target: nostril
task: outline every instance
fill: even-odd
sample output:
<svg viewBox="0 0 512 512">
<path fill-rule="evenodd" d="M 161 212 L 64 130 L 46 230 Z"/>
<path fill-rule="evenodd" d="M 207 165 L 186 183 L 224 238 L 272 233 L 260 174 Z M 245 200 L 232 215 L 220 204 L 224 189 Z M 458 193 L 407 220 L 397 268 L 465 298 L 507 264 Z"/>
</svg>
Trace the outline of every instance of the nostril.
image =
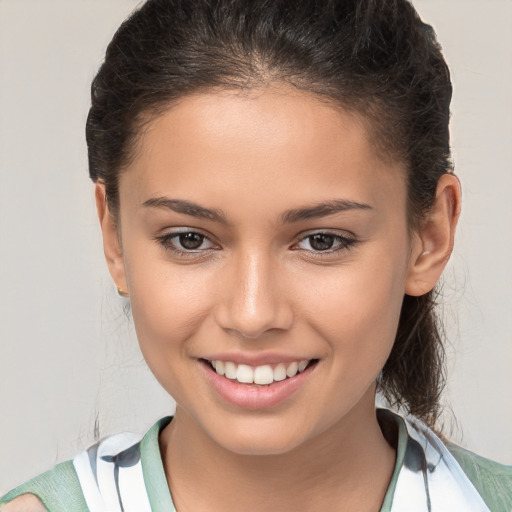
<svg viewBox="0 0 512 512">
<path fill-rule="evenodd" d="M 240 308 L 233 308 L 234 310 L 225 309 L 217 312 L 216 317 L 216 321 L 221 328 L 226 331 L 239 336 L 248 340 L 255 340 L 259 338 L 269 331 L 284 331 L 290 329 L 294 322 L 294 313 L 288 305 L 283 304 L 267 308 L 260 307 L 256 308 L 252 308 L 252 311 L 241 311 Z"/>
</svg>

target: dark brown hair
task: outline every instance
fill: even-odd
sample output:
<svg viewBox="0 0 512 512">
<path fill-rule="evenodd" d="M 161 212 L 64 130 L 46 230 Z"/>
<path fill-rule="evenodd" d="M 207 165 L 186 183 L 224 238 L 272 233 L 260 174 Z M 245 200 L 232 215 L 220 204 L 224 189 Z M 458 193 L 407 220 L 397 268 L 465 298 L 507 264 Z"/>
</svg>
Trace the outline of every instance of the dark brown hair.
<svg viewBox="0 0 512 512">
<path fill-rule="evenodd" d="M 448 123 L 452 89 L 448 69 L 432 29 L 421 21 L 411 4 L 403 0 L 148 0 L 121 25 L 107 49 L 105 60 L 92 84 L 92 104 L 87 122 L 90 177 L 105 183 L 109 207 L 115 216 L 118 209 L 118 177 L 134 153 L 143 122 L 163 111 L 183 96 L 202 89 L 221 88 L 251 88 L 274 82 L 283 82 L 302 90 L 310 91 L 364 117 L 375 145 L 381 154 L 404 164 L 407 171 L 409 224 L 412 230 L 420 224 L 432 205 L 439 177 L 451 169 Z M 379 389 L 391 404 L 403 407 L 432 426 L 439 415 L 439 399 L 444 383 L 444 352 L 434 310 L 434 296 L 432 292 L 420 297 L 405 296 L 394 347 L 379 379 Z"/>
</svg>

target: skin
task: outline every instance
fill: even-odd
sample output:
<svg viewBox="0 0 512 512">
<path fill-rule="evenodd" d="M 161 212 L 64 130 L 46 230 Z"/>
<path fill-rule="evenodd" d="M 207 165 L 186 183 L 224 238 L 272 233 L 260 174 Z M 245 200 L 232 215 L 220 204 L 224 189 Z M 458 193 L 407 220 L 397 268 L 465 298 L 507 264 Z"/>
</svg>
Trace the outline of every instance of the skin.
<svg viewBox="0 0 512 512">
<path fill-rule="evenodd" d="M 449 258 L 460 207 L 460 186 L 455 176 L 445 175 L 439 181 L 435 204 L 422 226 L 410 236 L 407 223 L 404 171 L 400 163 L 382 160 L 373 149 L 362 119 L 283 85 L 241 94 L 226 92 L 189 96 L 152 122 L 140 141 L 136 156 L 120 178 L 120 217 L 112 219 L 101 183 L 96 186 L 96 198 L 108 267 L 118 287 L 129 292 L 135 324 L 142 350 L 151 370 L 177 403 L 176 417 L 160 436 L 162 459 L 177 510 L 217 511 L 379 511 L 394 467 L 395 452 L 382 435 L 374 410 L 375 381 L 392 347 L 403 294 L 420 295 L 432 290 Z M 293 359 L 315 358 L 320 360 L 298 391 L 277 406 L 250 411 L 228 404 L 207 384 L 198 359 L 213 353 L 289 356 Z M 222 210 L 227 224 L 143 203 L 161 197 L 191 201 L 209 209 Z M 284 223 L 283 213 L 335 200 L 351 201 L 370 206 Z M 169 251 L 176 238 L 162 243 L 161 237 L 183 227 L 208 236 L 200 250 L 184 256 Z M 357 241 L 349 246 L 334 238 L 334 250 L 315 251 L 308 235 L 322 231 Z M 24 495 L 3 507 L 6 512 L 46 510 L 34 495 Z"/>
<path fill-rule="evenodd" d="M 2 507 L 2 512 L 47 512 L 47 510 L 41 501 L 35 496 L 31 494 L 27 494 L 19 497 L 7 504 Z"/>
<path fill-rule="evenodd" d="M 457 178 L 447 174 L 440 179 L 435 203 L 422 228 L 409 235 L 406 213 L 406 190 L 403 165 L 380 158 L 372 146 L 363 120 L 309 94 L 278 85 L 241 94 L 227 90 L 188 96 L 151 122 L 141 139 L 135 156 L 120 177 L 120 212 L 116 223 L 108 210 L 103 185 L 97 184 L 96 197 L 108 265 L 116 285 L 129 293 L 140 347 L 153 374 L 178 403 L 175 418 L 161 435 L 161 452 L 173 499 L 179 511 L 327 510 L 376 511 L 382 503 L 395 463 L 395 450 L 385 441 L 374 412 L 375 381 L 392 348 L 404 293 L 420 296 L 434 287 L 450 255 L 460 206 L 460 190 Z M 319 359 L 300 389 L 276 406 L 253 410 L 233 406 L 220 397 L 205 378 L 201 360 L 215 353 L 286 356 L 292 359 Z M 337 200 L 351 201 L 369 206 L 283 223 L 283 213 Z M 157 198 L 185 200 L 222 213 L 227 223 L 146 204 Z M 182 256 L 170 250 L 180 242 L 169 237 L 177 231 L 194 231 L 206 236 L 200 249 Z M 315 250 L 309 235 L 327 232 L 335 236 L 332 250 Z M 349 246 L 336 236 L 355 241 Z"/>
</svg>

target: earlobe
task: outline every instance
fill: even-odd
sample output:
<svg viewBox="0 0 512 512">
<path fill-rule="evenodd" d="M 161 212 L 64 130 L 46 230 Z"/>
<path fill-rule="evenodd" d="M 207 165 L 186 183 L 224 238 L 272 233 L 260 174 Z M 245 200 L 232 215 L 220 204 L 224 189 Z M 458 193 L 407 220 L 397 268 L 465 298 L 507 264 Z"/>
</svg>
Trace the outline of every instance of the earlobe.
<svg viewBox="0 0 512 512">
<path fill-rule="evenodd" d="M 95 186 L 95 196 L 97 212 L 102 232 L 104 251 L 105 256 L 110 273 L 118 290 L 122 290 L 124 294 L 127 289 L 121 242 L 119 236 L 118 227 L 109 209 L 104 184 L 98 182 Z"/>
<path fill-rule="evenodd" d="M 431 209 L 419 230 L 415 233 L 412 245 L 412 251 L 406 283 L 405 293 L 414 296 L 424 295 L 433 289 L 437 283 L 449 259 L 452 252 L 456 227 L 460 213 L 461 199 L 461 193 L 460 182 L 455 175 L 448 173 L 440 178 L 437 186 L 436 197 Z"/>
</svg>

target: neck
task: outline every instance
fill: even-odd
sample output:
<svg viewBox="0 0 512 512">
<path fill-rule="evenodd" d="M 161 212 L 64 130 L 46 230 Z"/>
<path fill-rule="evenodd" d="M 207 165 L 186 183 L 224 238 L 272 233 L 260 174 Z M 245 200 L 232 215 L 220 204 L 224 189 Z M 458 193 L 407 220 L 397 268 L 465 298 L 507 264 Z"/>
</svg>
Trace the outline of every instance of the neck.
<svg viewBox="0 0 512 512">
<path fill-rule="evenodd" d="M 209 437 L 186 412 L 179 408 L 174 419 L 161 435 L 160 441 L 165 470 L 176 508 L 181 512 L 197 510 L 219 511 L 232 510 L 247 512 L 259 511 L 267 509 L 288 512 L 299 510 L 306 512 L 322 510 L 329 511 L 374 512 L 380 509 L 395 465 L 395 452 L 385 440 L 377 420 L 373 403 L 368 407 L 357 407 L 339 422 L 320 435 L 289 452 L 277 455 L 241 455 L 225 449 Z"/>
</svg>

